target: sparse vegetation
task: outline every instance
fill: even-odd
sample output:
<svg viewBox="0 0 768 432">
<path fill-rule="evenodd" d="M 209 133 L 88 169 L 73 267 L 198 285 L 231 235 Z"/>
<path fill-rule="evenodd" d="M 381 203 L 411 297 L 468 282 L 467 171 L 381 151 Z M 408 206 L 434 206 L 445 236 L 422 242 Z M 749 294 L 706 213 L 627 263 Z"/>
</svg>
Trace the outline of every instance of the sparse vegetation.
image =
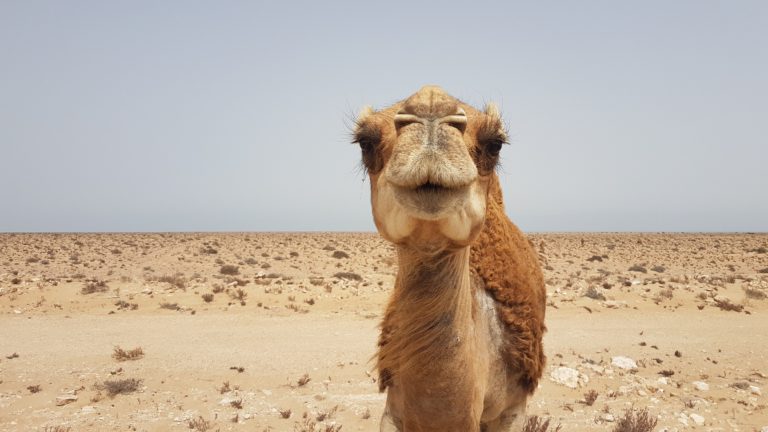
<svg viewBox="0 0 768 432">
<path fill-rule="evenodd" d="M 522 431 L 525 432 L 550 432 L 550 426 L 551 419 L 546 419 L 546 420 L 534 415 L 527 418 Z M 562 429 L 562 425 L 557 425 L 551 432 L 558 432 Z"/>
<path fill-rule="evenodd" d="M 219 271 L 221 274 L 228 275 L 238 275 L 239 273 L 239 267 L 234 265 L 222 265 Z"/>
<path fill-rule="evenodd" d="M 188 428 L 194 430 L 198 432 L 205 432 L 209 430 L 210 426 L 210 422 L 206 420 L 201 416 L 199 416 L 196 418 L 188 421 Z"/>
<path fill-rule="evenodd" d="M 606 299 L 605 295 L 598 291 L 594 286 L 590 286 L 586 291 L 584 295 L 584 296 L 592 299 L 601 301 L 605 301 Z"/>
<path fill-rule="evenodd" d="M 105 292 L 109 290 L 108 285 L 105 281 L 97 280 L 90 280 L 92 281 L 87 281 L 85 285 L 81 289 L 81 293 L 86 295 L 95 293 L 100 292 Z"/>
<path fill-rule="evenodd" d="M 757 300 L 763 300 L 767 298 L 768 298 L 768 294 L 765 292 L 758 289 L 753 288 L 749 287 L 744 287 L 744 290 L 745 294 L 748 299 Z"/>
<path fill-rule="evenodd" d="M 346 252 L 338 250 L 337 250 L 333 252 L 332 257 L 337 259 L 348 258 L 349 258 L 349 256 Z"/>
<path fill-rule="evenodd" d="M 364 279 L 359 274 L 351 272 L 338 272 L 334 274 L 334 277 L 341 279 L 346 279 L 356 281 L 361 281 Z"/>
<path fill-rule="evenodd" d="M 639 265 L 634 265 L 629 268 L 629 271 L 631 271 L 643 273 L 647 273 L 647 269 L 643 266 Z"/>
<path fill-rule="evenodd" d="M 287 419 L 291 417 L 292 411 L 291 409 L 280 409 L 279 411 L 280 415 L 283 419 Z"/>
<path fill-rule="evenodd" d="M 144 353 L 143 348 L 139 347 L 129 350 L 124 350 L 120 347 L 116 346 L 111 357 L 118 361 L 126 361 L 137 360 L 143 357 Z"/>
<path fill-rule="evenodd" d="M 628 409 L 621 418 L 618 419 L 617 423 L 612 432 L 652 432 L 658 423 L 657 419 L 650 416 L 647 409 L 640 410 Z"/>
<path fill-rule="evenodd" d="M 212 293 L 206 293 L 201 295 L 202 299 L 207 303 L 208 303 L 212 302 L 214 298 L 214 294 Z"/>
<path fill-rule="evenodd" d="M 160 304 L 160 309 L 165 309 L 177 311 L 181 309 L 181 307 L 176 303 L 174 303 L 164 302 Z"/>
<path fill-rule="evenodd" d="M 113 380 L 109 380 L 105 381 L 96 387 L 99 390 L 105 390 L 110 398 L 120 394 L 129 394 L 138 390 L 141 385 L 142 381 L 141 379 L 127 378 L 129 379 Z"/>
<path fill-rule="evenodd" d="M 298 379 L 297 384 L 300 387 L 305 385 L 311 381 L 311 379 L 308 374 L 305 373 L 303 376 Z"/>
<path fill-rule="evenodd" d="M 599 394 L 598 392 L 593 389 L 584 394 L 584 404 L 588 406 L 592 406 L 595 402 L 596 401 Z"/>
<path fill-rule="evenodd" d="M 41 386 L 39 385 L 29 385 L 31 386 L 27 386 L 27 390 L 32 394 L 37 393 L 41 391 Z"/>
</svg>

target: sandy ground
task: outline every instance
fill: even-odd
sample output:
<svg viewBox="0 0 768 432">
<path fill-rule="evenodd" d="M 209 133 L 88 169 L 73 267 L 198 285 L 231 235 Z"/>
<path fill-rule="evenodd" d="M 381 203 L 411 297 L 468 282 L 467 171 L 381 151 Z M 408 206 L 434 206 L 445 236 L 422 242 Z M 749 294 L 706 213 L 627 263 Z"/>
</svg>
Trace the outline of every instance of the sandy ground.
<svg viewBox="0 0 768 432">
<path fill-rule="evenodd" d="M 378 323 L 396 271 L 393 249 L 374 234 L 0 234 L 0 431 L 205 430 L 292 431 L 377 430 L 385 396 L 378 393 L 370 358 L 374 354 Z M 759 431 L 768 425 L 768 235 L 618 234 L 536 234 L 529 237 L 539 251 L 549 292 L 546 375 L 529 405 L 529 414 L 551 418 L 566 431 L 609 431 L 628 408 L 645 408 L 659 420 L 656 430 Z M 143 351 L 133 359 L 116 359 L 115 348 Z"/>
</svg>

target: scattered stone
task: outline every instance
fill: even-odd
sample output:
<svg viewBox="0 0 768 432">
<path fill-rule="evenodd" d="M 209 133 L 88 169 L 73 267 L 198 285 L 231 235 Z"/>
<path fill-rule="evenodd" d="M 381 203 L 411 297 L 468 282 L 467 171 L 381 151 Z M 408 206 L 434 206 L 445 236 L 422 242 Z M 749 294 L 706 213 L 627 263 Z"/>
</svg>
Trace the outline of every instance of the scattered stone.
<svg viewBox="0 0 768 432">
<path fill-rule="evenodd" d="M 709 386 L 707 383 L 700 381 L 696 381 L 692 383 L 692 384 L 696 390 L 701 391 L 707 391 L 709 390 Z"/>
<path fill-rule="evenodd" d="M 550 374 L 550 379 L 554 382 L 570 388 L 576 388 L 587 383 L 589 378 L 585 375 L 580 373 L 575 369 L 567 367 L 556 367 Z"/>
<path fill-rule="evenodd" d="M 621 369 L 630 370 L 637 369 L 637 364 L 633 359 L 626 357 L 621 356 L 617 356 L 612 358 L 611 365 Z"/>
<path fill-rule="evenodd" d="M 96 411 L 95 407 L 91 406 L 85 406 L 81 408 L 81 413 L 84 414 L 91 414 L 96 412 Z"/>
<path fill-rule="evenodd" d="M 615 417 L 611 414 L 607 413 L 601 416 L 602 420 L 606 421 L 607 422 L 613 422 L 615 421 Z"/>
<path fill-rule="evenodd" d="M 74 402 L 78 400 L 78 396 L 72 394 L 70 395 L 66 395 L 58 396 L 56 399 L 56 405 L 59 406 L 67 405 L 68 404 Z"/>
<path fill-rule="evenodd" d="M 756 386 L 750 385 L 749 387 L 750 391 L 752 394 L 760 396 L 762 394 L 760 388 Z"/>
<path fill-rule="evenodd" d="M 690 414 L 689 417 L 695 424 L 699 426 L 704 425 L 705 421 L 705 418 L 699 415 L 694 413 L 695 414 Z"/>
</svg>

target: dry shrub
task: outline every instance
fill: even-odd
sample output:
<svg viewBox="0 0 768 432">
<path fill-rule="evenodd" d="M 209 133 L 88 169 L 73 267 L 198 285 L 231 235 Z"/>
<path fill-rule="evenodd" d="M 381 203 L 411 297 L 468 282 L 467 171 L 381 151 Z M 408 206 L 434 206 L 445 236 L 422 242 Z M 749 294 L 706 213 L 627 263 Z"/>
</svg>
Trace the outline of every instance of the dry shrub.
<svg viewBox="0 0 768 432">
<path fill-rule="evenodd" d="M 113 304 L 118 307 L 118 310 L 137 310 L 138 308 L 138 304 L 136 303 L 130 303 L 126 301 L 122 300 L 118 300 Z"/>
<path fill-rule="evenodd" d="M 305 385 L 311 381 L 311 379 L 308 374 L 305 373 L 303 376 L 298 379 L 297 384 L 300 387 Z"/>
<path fill-rule="evenodd" d="M 30 385 L 32 386 L 27 386 L 27 390 L 32 394 L 37 393 L 41 391 L 41 386 L 39 385 Z"/>
<path fill-rule="evenodd" d="M 596 400 L 599 394 L 598 392 L 593 389 L 588 392 L 584 394 L 584 404 L 588 406 L 592 406 Z"/>
<path fill-rule="evenodd" d="M 210 422 L 206 420 L 201 416 L 198 416 L 197 418 L 188 421 L 188 428 L 200 432 L 205 432 L 209 430 L 210 426 Z"/>
<path fill-rule="evenodd" d="M 294 432 L 338 432 L 342 430 L 342 426 L 337 424 L 322 425 L 318 425 L 315 420 L 308 417 L 304 417 L 302 421 L 294 423 Z"/>
<path fill-rule="evenodd" d="M 159 282 L 164 282 L 169 284 L 177 288 L 184 290 L 186 287 L 187 282 L 182 273 L 177 273 L 174 275 L 165 275 L 155 278 Z"/>
<path fill-rule="evenodd" d="M 142 382 L 142 379 L 127 378 L 129 379 L 115 380 L 109 380 L 105 381 L 101 384 L 95 387 L 99 390 L 105 390 L 110 397 L 113 397 L 119 394 L 129 394 L 138 390 Z"/>
<path fill-rule="evenodd" d="M 129 350 L 124 350 L 117 345 L 114 349 L 112 356 L 115 360 L 120 361 L 138 360 L 144 356 L 143 348 L 139 347 Z"/>
<path fill-rule="evenodd" d="M 715 298 L 715 303 L 718 308 L 725 311 L 732 311 L 739 312 L 743 311 L 744 307 L 743 305 L 734 304 L 730 300 L 726 299 L 721 299 Z"/>
<path fill-rule="evenodd" d="M 355 273 L 349 272 L 338 272 L 334 274 L 334 277 L 341 279 L 345 279 L 357 281 L 361 281 L 364 279 L 360 275 Z"/>
<path fill-rule="evenodd" d="M 104 292 L 108 291 L 108 284 L 104 281 L 93 280 L 85 282 L 87 283 L 81 289 L 81 293 L 86 295 L 98 292 Z"/>
<path fill-rule="evenodd" d="M 205 293 L 207 294 L 202 294 L 202 299 L 207 303 L 208 303 L 212 302 L 214 298 L 214 294 L 210 293 Z"/>
<path fill-rule="evenodd" d="M 238 267 L 234 265 L 222 265 L 220 269 L 220 273 L 226 275 L 238 275 L 239 273 L 239 267 Z"/>
<path fill-rule="evenodd" d="M 592 299 L 601 301 L 605 301 L 606 299 L 605 295 L 598 291 L 595 287 L 591 286 L 590 286 L 585 293 L 584 296 Z"/>
<path fill-rule="evenodd" d="M 662 266 L 658 265 L 653 267 L 652 266 L 651 270 L 657 273 L 662 273 L 666 271 L 666 268 Z"/>
<path fill-rule="evenodd" d="M 173 310 L 177 311 L 181 309 L 181 307 L 177 304 L 179 303 L 173 303 L 165 302 L 160 304 L 160 308 L 165 309 Z"/>
<path fill-rule="evenodd" d="M 230 406 L 237 409 L 242 409 L 243 407 L 243 399 L 241 398 L 239 399 L 230 401 Z"/>
<path fill-rule="evenodd" d="M 338 404 L 331 409 L 332 410 L 326 411 L 322 411 L 318 412 L 315 418 L 318 422 L 321 422 L 331 418 L 336 413 L 338 409 Z"/>
<path fill-rule="evenodd" d="M 745 287 L 744 289 L 746 297 L 750 299 L 757 300 L 763 300 L 767 298 L 768 298 L 768 295 L 764 292 L 758 289 L 753 288 L 749 287 Z"/>
<path fill-rule="evenodd" d="M 223 394 L 228 392 L 231 391 L 231 387 L 229 381 L 225 381 L 219 389 L 220 394 Z"/>
<path fill-rule="evenodd" d="M 332 257 L 337 259 L 348 258 L 349 258 L 349 255 L 345 252 L 338 250 L 337 250 L 333 252 Z"/>
<path fill-rule="evenodd" d="M 534 415 L 527 418 L 523 428 L 522 432 L 548 432 L 551 420 L 550 418 L 545 420 L 539 417 Z M 558 432 L 561 430 L 562 426 L 558 424 L 552 432 Z"/>
<path fill-rule="evenodd" d="M 640 410 L 628 409 L 622 418 L 618 419 L 617 423 L 612 432 L 652 432 L 658 423 L 657 419 L 650 416 L 647 409 Z"/>
<path fill-rule="evenodd" d="M 69 432 L 71 431 L 71 427 L 67 426 L 68 427 L 58 425 L 56 426 L 46 426 L 44 430 L 44 432 Z"/>
<path fill-rule="evenodd" d="M 291 417 L 292 411 L 291 409 L 282 409 L 278 411 L 283 419 L 287 419 Z"/>
<path fill-rule="evenodd" d="M 629 271 L 639 272 L 643 273 L 647 273 L 647 269 L 644 267 L 640 265 L 634 265 L 629 268 Z"/>
<path fill-rule="evenodd" d="M 761 269 L 756 272 L 760 273 L 768 273 L 768 267 Z"/>
</svg>

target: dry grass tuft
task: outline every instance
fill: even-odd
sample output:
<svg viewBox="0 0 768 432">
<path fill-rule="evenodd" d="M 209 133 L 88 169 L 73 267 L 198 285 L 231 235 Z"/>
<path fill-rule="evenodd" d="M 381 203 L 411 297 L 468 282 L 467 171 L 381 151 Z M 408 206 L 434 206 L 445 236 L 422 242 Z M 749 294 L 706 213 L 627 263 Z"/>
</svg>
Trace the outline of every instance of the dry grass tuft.
<svg viewBox="0 0 768 432">
<path fill-rule="evenodd" d="M 95 293 L 100 292 L 104 292 L 108 291 L 108 284 L 104 281 L 92 280 L 86 282 L 85 286 L 81 287 L 81 293 L 86 295 Z"/>
<path fill-rule="evenodd" d="M 599 393 L 593 389 L 588 392 L 584 394 L 584 404 L 588 406 L 592 406 L 594 404 L 598 397 Z"/>
<path fill-rule="evenodd" d="M 220 273 L 226 275 L 238 275 L 239 273 L 239 267 L 234 265 L 222 265 L 220 269 Z"/>
<path fill-rule="evenodd" d="M 305 373 L 303 376 L 298 379 L 297 384 L 300 387 L 305 385 L 311 381 L 311 379 L 308 374 Z"/>
<path fill-rule="evenodd" d="M 115 380 L 109 380 L 105 381 L 101 384 L 95 387 L 99 390 L 105 390 L 110 397 L 113 397 L 119 394 L 129 394 L 138 390 L 142 382 L 142 379 L 127 378 L 129 379 Z"/>
<path fill-rule="evenodd" d="M 742 312 L 745 306 L 732 303 L 729 299 L 721 299 L 715 298 L 715 305 L 720 309 L 725 311 L 729 311 Z"/>
<path fill-rule="evenodd" d="M 635 409 L 628 409 L 618 421 L 612 432 L 652 432 L 656 426 L 658 422 L 657 418 L 652 418 L 646 409 L 636 411 Z"/>
<path fill-rule="evenodd" d="M 243 399 L 241 398 L 239 399 L 230 401 L 230 406 L 237 409 L 242 409 L 243 407 Z"/>
<path fill-rule="evenodd" d="M 27 390 L 32 394 L 40 392 L 42 390 L 40 385 L 30 385 L 32 386 L 27 386 Z"/>
<path fill-rule="evenodd" d="M 280 415 L 283 419 L 287 419 L 291 417 L 292 411 L 291 409 L 284 409 L 286 410 L 280 409 L 282 410 L 279 410 Z"/>
<path fill-rule="evenodd" d="M 197 418 L 188 421 L 188 428 L 200 432 L 205 432 L 209 430 L 210 426 L 210 422 L 206 420 L 201 416 L 198 416 Z"/>
<path fill-rule="evenodd" d="M 46 426 L 44 430 L 44 432 L 69 432 L 71 431 L 71 427 L 67 426 L 68 427 L 58 425 L 56 426 Z"/>
<path fill-rule="evenodd" d="M 115 360 L 120 361 L 138 360 L 144 356 L 144 352 L 142 348 L 138 347 L 130 350 L 124 350 L 117 345 L 114 349 L 112 356 Z"/>
<path fill-rule="evenodd" d="M 647 269 L 644 267 L 640 265 L 634 265 L 629 268 L 629 271 L 631 271 L 643 273 L 647 273 Z"/>
<path fill-rule="evenodd" d="M 595 287 L 591 286 L 586 290 L 584 296 L 592 299 L 601 301 L 605 301 L 606 299 L 605 295 L 598 291 Z"/>
<path fill-rule="evenodd" d="M 214 294 L 212 293 L 205 293 L 207 294 L 202 294 L 202 299 L 207 303 L 208 303 L 212 302 L 214 298 Z"/>
<path fill-rule="evenodd" d="M 527 418 L 523 428 L 522 432 L 548 432 L 551 420 L 550 418 L 545 420 L 537 416 L 531 416 Z M 558 432 L 561 430 L 562 426 L 558 424 L 552 432 Z"/>
<path fill-rule="evenodd" d="M 302 421 L 294 423 L 294 432 L 338 432 L 342 430 L 342 426 L 337 424 L 322 425 L 318 425 L 315 420 L 308 417 L 304 417 Z"/>
<path fill-rule="evenodd" d="M 350 272 L 338 272 L 334 274 L 334 277 L 341 279 L 346 279 L 356 281 L 361 281 L 364 279 L 359 274 Z"/>
<path fill-rule="evenodd" d="M 744 289 L 746 297 L 749 299 L 758 300 L 763 300 L 767 298 L 768 298 L 768 294 L 761 290 L 749 287 L 745 287 Z"/>
<path fill-rule="evenodd" d="M 162 282 L 167 283 L 177 288 L 184 290 L 186 289 L 187 281 L 181 273 L 177 273 L 174 275 L 167 275 L 161 276 L 156 279 L 158 282 Z"/>
</svg>

